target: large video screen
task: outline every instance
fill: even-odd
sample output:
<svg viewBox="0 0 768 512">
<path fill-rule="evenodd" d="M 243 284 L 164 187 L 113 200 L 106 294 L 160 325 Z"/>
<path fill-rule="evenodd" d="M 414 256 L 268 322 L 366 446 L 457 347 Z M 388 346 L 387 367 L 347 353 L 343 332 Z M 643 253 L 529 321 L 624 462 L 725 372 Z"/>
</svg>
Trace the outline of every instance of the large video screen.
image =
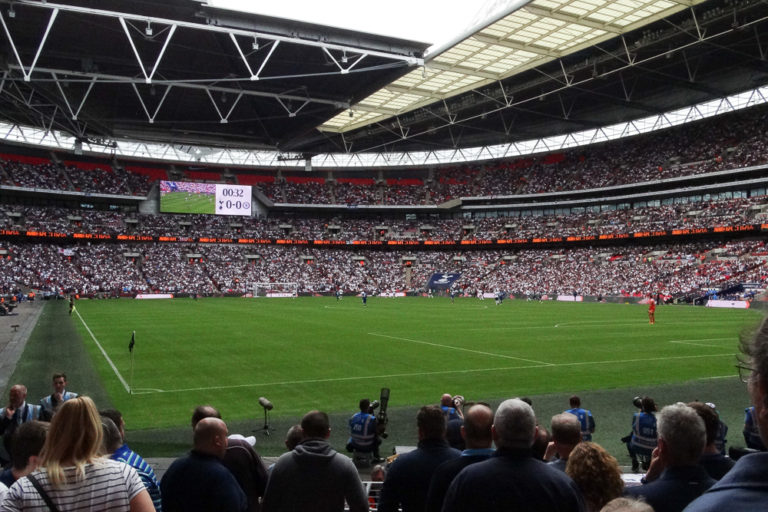
<svg viewBox="0 0 768 512">
<path fill-rule="evenodd" d="M 164 213 L 185 213 L 250 216 L 252 197 L 251 186 L 247 186 L 224 184 L 214 184 L 174 181 L 160 181 L 160 211 Z"/>
</svg>

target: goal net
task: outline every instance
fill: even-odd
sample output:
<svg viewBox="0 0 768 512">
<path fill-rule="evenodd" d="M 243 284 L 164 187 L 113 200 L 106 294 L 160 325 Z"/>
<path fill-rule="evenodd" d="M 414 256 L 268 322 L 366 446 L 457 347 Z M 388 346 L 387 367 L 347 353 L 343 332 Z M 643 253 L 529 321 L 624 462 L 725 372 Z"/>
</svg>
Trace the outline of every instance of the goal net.
<svg viewBox="0 0 768 512">
<path fill-rule="evenodd" d="M 255 283 L 253 290 L 253 297 L 260 297 L 275 298 L 282 297 L 290 297 L 295 298 L 298 294 L 298 283 L 294 282 L 266 282 L 262 283 Z"/>
</svg>

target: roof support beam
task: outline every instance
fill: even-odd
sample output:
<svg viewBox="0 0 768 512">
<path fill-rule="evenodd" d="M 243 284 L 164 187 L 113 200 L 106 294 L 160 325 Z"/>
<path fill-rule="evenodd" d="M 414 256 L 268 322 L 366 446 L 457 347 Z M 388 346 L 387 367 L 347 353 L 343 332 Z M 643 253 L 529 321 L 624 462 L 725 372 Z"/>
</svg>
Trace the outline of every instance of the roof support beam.
<svg viewBox="0 0 768 512">
<path fill-rule="evenodd" d="M 404 62 L 412 66 L 419 66 L 424 64 L 424 60 L 413 56 L 365 49 L 346 45 L 334 44 L 292 37 L 263 33 L 257 31 L 237 29 L 168 19 L 158 17 L 118 12 L 64 4 L 59 4 L 48 2 L 41 2 L 37 0 L 14 0 L 16 4 L 37 8 L 95 16 L 135 21 L 144 23 L 148 22 L 188 29 L 238 35 L 254 38 L 277 41 L 306 46 L 317 47 L 340 51 L 350 51 L 357 54 L 364 53 L 373 56 Z"/>
<path fill-rule="evenodd" d="M 243 89 L 170 80 L 154 80 L 153 83 L 171 86 L 175 88 L 184 88 L 204 91 L 206 90 L 230 93 L 236 95 L 241 92 L 247 96 L 264 97 L 287 100 L 305 101 L 333 106 L 337 108 L 350 108 L 349 102 L 311 97 Z M 66 75 L 76 78 L 59 79 L 63 82 L 81 82 L 85 79 L 90 80 L 96 77 L 101 84 L 129 84 L 146 83 L 146 79 L 116 75 L 47 68 L 38 68 L 36 72 L 51 74 Z M 10 63 L 9 69 L 23 71 L 19 66 Z M 35 81 L 48 81 L 43 79 L 35 79 Z"/>
</svg>

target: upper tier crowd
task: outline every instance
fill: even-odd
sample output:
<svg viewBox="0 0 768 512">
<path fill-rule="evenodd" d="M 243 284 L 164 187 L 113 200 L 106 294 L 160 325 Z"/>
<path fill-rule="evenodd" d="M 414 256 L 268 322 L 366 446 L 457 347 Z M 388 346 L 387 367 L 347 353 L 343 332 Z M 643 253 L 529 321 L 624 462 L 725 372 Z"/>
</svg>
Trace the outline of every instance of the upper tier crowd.
<svg viewBox="0 0 768 512">
<path fill-rule="evenodd" d="M 768 161 L 766 130 L 768 123 L 768 108 L 760 106 L 645 135 L 558 152 L 486 163 L 400 171 L 361 171 L 350 178 L 331 179 L 324 173 L 299 174 L 281 171 L 209 168 L 205 171 L 187 169 L 177 165 L 140 170 L 129 165 L 124 168 L 109 162 L 75 162 L 51 160 L 47 157 L 32 159 L 0 159 L 0 184 L 31 188 L 96 193 L 146 196 L 158 178 L 255 184 L 272 202 L 299 204 L 333 204 L 432 205 L 463 197 L 487 197 L 587 189 L 654 181 L 764 164 Z M 195 169 L 206 168 L 196 164 Z"/>
<path fill-rule="evenodd" d="M 296 283 L 298 293 L 332 293 L 338 290 L 345 294 L 391 295 L 395 292 L 423 292 L 432 273 L 459 272 L 458 291 L 469 296 L 498 291 L 511 295 L 534 297 L 578 294 L 599 297 L 643 296 L 652 293 L 666 297 L 702 295 L 710 291 L 726 289 L 736 284 L 749 283 L 762 290 L 768 277 L 768 254 L 763 241 L 733 241 L 639 246 L 548 249 L 461 251 L 457 250 L 415 252 L 321 248 L 306 246 L 259 245 L 254 246 L 176 243 L 112 244 L 65 244 L 5 243 L 1 246 L 8 252 L 0 260 L 0 292 L 9 293 L 31 288 L 55 294 L 72 293 L 87 296 L 116 296 L 140 293 L 163 293 L 211 295 L 253 293 L 256 283 Z"/>
<path fill-rule="evenodd" d="M 236 217 L 188 214 L 184 215 L 130 214 L 88 210 L 0 205 L 0 229 L 70 233 L 130 234 L 134 235 L 233 238 L 257 238 L 319 240 L 485 240 L 545 237 L 589 236 L 747 225 L 765 222 L 768 211 L 763 211 L 765 196 L 628 209 L 551 215 L 464 219 L 430 219 L 426 220 L 364 219 L 338 217 L 326 218 L 304 216 Z"/>
</svg>

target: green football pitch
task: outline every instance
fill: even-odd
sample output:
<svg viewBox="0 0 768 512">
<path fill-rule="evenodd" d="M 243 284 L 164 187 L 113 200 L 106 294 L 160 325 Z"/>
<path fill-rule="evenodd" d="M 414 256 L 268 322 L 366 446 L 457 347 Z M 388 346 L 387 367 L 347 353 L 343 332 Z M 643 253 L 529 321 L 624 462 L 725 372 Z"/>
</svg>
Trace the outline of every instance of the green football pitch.
<svg viewBox="0 0 768 512">
<path fill-rule="evenodd" d="M 155 300 L 79 301 L 73 318 L 113 404 L 131 419 L 131 428 L 139 429 L 187 425 L 192 407 L 202 403 L 216 404 L 227 419 L 258 418 L 258 397 L 265 396 L 276 405 L 272 415 L 295 418 L 315 407 L 331 412 L 353 411 L 360 396 L 376 397 L 381 387 L 392 388 L 390 407 L 412 407 L 435 402 L 443 392 L 463 395 L 469 400 L 499 400 L 510 397 L 619 388 L 647 387 L 706 379 L 733 380 L 739 334 L 761 318 L 756 311 L 711 309 L 679 306 L 659 307 L 656 325 L 649 325 L 644 305 L 508 301 L 498 307 L 491 300 L 459 299 L 453 304 L 446 298 L 370 298 L 366 307 L 353 296 L 338 302 L 332 298 L 262 299 L 239 298 Z M 136 341 L 132 364 L 128 346 L 133 330 Z"/>
<path fill-rule="evenodd" d="M 567 408 L 568 396 L 576 392 L 596 417 L 595 439 L 626 464 L 628 460 L 619 439 L 629 432 L 633 395 L 651 395 L 660 404 L 697 400 L 715 402 L 722 417 L 730 427 L 729 444 L 743 446 L 740 432 L 749 398 L 733 367 L 740 333 L 755 326 L 761 317 L 759 311 L 711 309 L 686 306 L 664 306 L 657 309 L 657 325 L 648 325 L 645 305 L 508 301 L 497 307 L 492 300 L 427 298 L 369 299 L 366 307 L 356 298 L 242 299 L 238 298 L 78 301 L 75 315 L 68 317 L 66 300 L 47 303 L 10 380 L 27 384 L 32 402 L 50 391 L 50 374 L 55 371 L 67 372 L 72 390 L 93 396 L 99 406 L 120 408 L 127 422 L 129 443 L 145 456 L 178 455 L 190 447 L 189 419 L 194 406 L 208 402 L 220 409 L 232 432 L 258 435 L 257 449 L 265 456 L 282 453 L 284 432 L 307 411 L 318 407 L 331 415 L 331 443 L 342 450 L 346 439 L 346 422 L 362 397 L 377 398 L 382 387 L 390 388 L 388 436 L 381 451 L 388 454 L 397 445 L 416 445 L 415 413 L 420 405 L 437 403 L 442 393 L 461 394 L 468 400 L 486 400 L 494 406 L 508 397 L 529 396 L 542 425 L 549 426 L 551 416 Z M 275 404 L 270 416 L 271 436 L 263 436 L 264 412 L 257 402 L 262 395 Z M 133 330 L 136 334 L 132 368 L 128 347 Z"/>
<path fill-rule="evenodd" d="M 162 195 L 160 202 L 160 212 L 181 213 L 215 214 L 215 196 L 211 194 L 198 194 L 183 192 L 170 192 Z"/>
</svg>

